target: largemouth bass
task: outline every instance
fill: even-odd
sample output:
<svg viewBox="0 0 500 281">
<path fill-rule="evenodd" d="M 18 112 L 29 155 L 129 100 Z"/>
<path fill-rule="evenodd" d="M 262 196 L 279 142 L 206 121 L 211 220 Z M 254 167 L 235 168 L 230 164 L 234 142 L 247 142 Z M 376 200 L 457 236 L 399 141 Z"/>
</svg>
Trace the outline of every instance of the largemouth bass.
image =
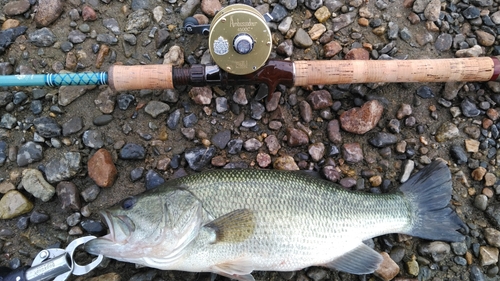
<svg viewBox="0 0 500 281">
<path fill-rule="evenodd" d="M 130 262 L 164 270 L 175 270 L 195 272 L 212 272 L 238 280 L 254 280 L 251 271 L 293 271 L 312 266 L 322 266 L 354 274 L 366 274 L 374 272 L 382 261 L 381 255 L 362 241 L 388 233 L 401 233 L 432 240 L 461 241 L 465 238 L 457 230 L 465 226 L 449 205 L 452 190 L 451 173 L 443 161 L 435 161 L 417 173 L 399 188 L 398 192 L 387 194 L 373 194 L 349 191 L 331 182 L 299 172 L 271 170 L 215 170 L 191 175 L 168 181 L 158 188 L 124 200 L 118 206 L 102 212 L 111 233 L 86 243 L 86 250 L 95 256 L 100 254 L 121 261 Z"/>
</svg>

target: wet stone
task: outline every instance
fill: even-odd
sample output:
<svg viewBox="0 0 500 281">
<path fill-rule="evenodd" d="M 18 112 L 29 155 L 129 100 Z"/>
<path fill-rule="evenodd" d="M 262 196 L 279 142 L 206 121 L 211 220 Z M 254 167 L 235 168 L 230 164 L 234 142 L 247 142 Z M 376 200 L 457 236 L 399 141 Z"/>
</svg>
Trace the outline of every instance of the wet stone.
<svg viewBox="0 0 500 281">
<path fill-rule="evenodd" d="M 61 204 L 61 208 L 64 210 L 69 210 L 78 211 L 81 207 L 80 199 L 78 189 L 74 183 L 67 181 L 62 181 L 57 185 L 56 190 L 59 200 Z"/>
<path fill-rule="evenodd" d="M 383 111 L 383 107 L 381 103 L 376 100 L 373 100 L 366 103 L 360 108 L 353 108 L 342 113 L 340 117 L 340 123 L 343 129 L 349 132 L 357 134 L 363 134 L 374 128 L 378 123 L 382 115 Z"/>
<path fill-rule="evenodd" d="M 468 158 L 467 154 L 463 148 L 459 145 L 452 145 L 450 149 L 450 155 L 459 166 L 468 162 Z"/>
<path fill-rule="evenodd" d="M 29 222 L 29 217 L 27 216 L 23 216 L 18 219 L 16 223 L 16 227 L 21 230 L 26 230 L 28 228 Z"/>
<path fill-rule="evenodd" d="M 132 143 L 127 143 L 122 147 L 120 151 L 119 156 L 121 159 L 130 160 L 137 160 L 144 159 L 146 155 L 146 151 L 144 147 L 138 144 Z"/>
<path fill-rule="evenodd" d="M 453 39 L 451 35 L 447 33 L 441 33 L 437 38 L 435 42 L 435 48 L 439 51 L 446 51 L 450 49 L 452 45 Z"/>
<path fill-rule="evenodd" d="M 28 0 L 21 0 L 19 1 L 13 1 L 7 2 L 3 8 L 3 13 L 7 16 L 11 16 L 20 15 L 24 13 L 29 10 L 30 6 L 30 4 Z"/>
<path fill-rule="evenodd" d="M 134 95 L 128 94 L 121 94 L 117 96 L 118 108 L 122 110 L 127 110 L 131 103 L 135 101 L 135 99 Z"/>
<path fill-rule="evenodd" d="M 272 12 L 270 14 L 273 19 L 274 22 L 281 22 L 287 15 L 287 10 L 282 5 L 278 4 L 276 4 L 273 8 Z M 290 5 L 288 6 L 294 6 L 292 5 L 294 4 Z M 296 3 L 295 4 L 296 6 Z"/>
<path fill-rule="evenodd" d="M 85 220 L 81 222 L 80 225 L 86 232 L 92 235 L 95 235 L 100 236 L 105 234 L 106 233 L 106 229 L 104 227 L 101 222 L 93 220 Z"/>
<path fill-rule="evenodd" d="M 81 222 L 81 214 L 77 212 L 72 214 L 66 218 L 66 223 L 70 226 L 75 226 Z"/>
<path fill-rule="evenodd" d="M 246 151 L 251 151 L 249 152 L 256 151 L 262 146 L 262 143 L 258 140 L 255 138 L 251 138 L 249 139 L 243 143 L 243 147 L 244 147 Z"/>
<path fill-rule="evenodd" d="M 292 128 L 287 128 L 286 132 L 288 143 L 290 146 L 295 147 L 307 144 L 309 143 L 309 139 L 307 135 L 304 131 L 298 129 Z"/>
<path fill-rule="evenodd" d="M 93 124 L 97 126 L 103 126 L 108 124 L 113 120 L 113 116 L 108 114 L 104 114 L 96 117 L 92 120 Z"/>
<path fill-rule="evenodd" d="M 73 30 L 69 32 L 68 37 L 68 41 L 74 44 L 78 44 L 84 42 L 86 38 L 86 35 L 82 32 L 78 30 Z"/>
<path fill-rule="evenodd" d="M 347 143 L 342 146 L 342 154 L 345 160 L 350 163 L 356 163 L 362 161 L 364 158 L 362 149 L 359 143 Z"/>
<path fill-rule="evenodd" d="M 487 196 L 483 194 L 480 194 L 476 196 L 474 200 L 474 206 L 480 210 L 483 211 L 485 211 L 487 207 L 488 200 Z"/>
<path fill-rule="evenodd" d="M 30 222 L 34 224 L 38 224 L 43 223 L 49 220 L 50 218 L 48 214 L 37 211 L 33 211 L 30 216 L 29 218 Z"/>
<path fill-rule="evenodd" d="M 60 16 L 63 11 L 63 5 L 62 1 L 58 0 L 38 0 L 38 9 L 35 15 L 34 19 L 36 23 L 37 27 L 42 27 L 47 26 L 54 22 Z"/>
<path fill-rule="evenodd" d="M 148 170 L 145 177 L 145 186 L 146 190 L 148 190 L 156 187 L 164 183 L 165 181 L 165 179 L 159 174 L 153 170 Z"/>
<path fill-rule="evenodd" d="M 217 133 L 211 138 L 211 142 L 218 148 L 220 149 L 224 149 L 230 140 L 231 136 L 231 131 L 229 130 L 225 130 Z"/>
<path fill-rule="evenodd" d="M 167 121 L 166 123 L 169 129 L 174 130 L 176 129 L 179 123 L 181 115 L 181 110 L 179 109 L 177 109 L 168 116 Z"/>
<path fill-rule="evenodd" d="M 481 246 L 479 252 L 480 259 L 482 267 L 483 266 L 485 266 L 495 264 L 498 262 L 499 250 L 498 248 L 486 246 Z"/>
<path fill-rule="evenodd" d="M 31 110 L 33 114 L 37 115 L 41 113 L 42 113 L 43 109 L 42 102 L 39 100 L 33 100 L 30 105 L 30 110 Z"/>
<path fill-rule="evenodd" d="M 29 40 L 31 43 L 38 47 L 48 47 L 53 45 L 56 41 L 56 37 L 49 28 L 43 27 L 45 28 L 38 29 L 28 34 Z"/>
<path fill-rule="evenodd" d="M 80 153 L 76 152 L 67 152 L 62 155 L 58 155 L 50 159 L 46 166 L 45 174 L 48 182 L 52 183 L 70 179 L 80 171 L 81 167 L 81 157 Z"/>
<path fill-rule="evenodd" d="M 84 132 L 82 136 L 82 140 L 85 146 L 92 148 L 98 149 L 104 146 L 104 144 L 101 133 L 99 131 L 95 130 L 88 130 Z"/>
<path fill-rule="evenodd" d="M 0 219 L 10 219 L 25 214 L 29 212 L 33 209 L 33 205 L 23 194 L 16 190 L 9 191 L 0 198 Z"/>
<path fill-rule="evenodd" d="M 229 154 L 234 154 L 232 155 L 238 154 L 240 153 L 243 145 L 243 140 L 237 139 L 232 139 L 234 140 L 230 140 L 227 145 L 227 150 Z"/>
<path fill-rule="evenodd" d="M 464 99 L 461 104 L 461 110 L 464 116 L 469 117 L 474 117 L 479 115 L 480 113 L 479 109 L 477 109 L 476 104 L 472 102 L 468 99 Z"/>
<path fill-rule="evenodd" d="M 227 98 L 223 97 L 217 97 L 216 100 L 216 110 L 218 113 L 222 113 L 228 111 L 229 107 L 228 108 Z"/>
<path fill-rule="evenodd" d="M 35 197 L 45 202 L 49 201 L 55 193 L 55 188 L 46 181 L 40 171 L 35 169 L 27 169 L 23 171 L 21 184 L 23 185 L 24 189 Z"/>
<path fill-rule="evenodd" d="M 472 281 L 484 281 L 486 280 L 482 271 L 477 265 L 472 265 L 470 271 L 470 276 Z"/>
<path fill-rule="evenodd" d="M 294 39 L 293 37 L 293 42 L 297 47 L 302 48 L 307 48 L 312 46 L 313 44 L 313 42 L 311 38 L 307 32 L 304 30 L 305 29 L 299 28 L 295 34 Z"/>
<path fill-rule="evenodd" d="M 434 98 L 435 96 L 432 90 L 427 86 L 422 86 L 418 88 L 416 94 L 422 98 L 427 99 Z"/>
<path fill-rule="evenodd" d="M 420 244 L 418 248 L 419 253 L 422 255 L 426 256 L 430 256 L 433 260 L 435 262 L 439 262 L 443 260 L 450 252 L 451 248 L 449 244 L 443 242 L 437 241 L 433 242 Z"/>
<path fill-rule="evenodd" d="M 183 121 L 184 127 L 189 128 L 195 126 L 198 121 L 198 120 L 197 116 L 193 113 L 191 113 L 183 118 Z"/>
<path fill-rule="evenodd" d="M 213 157 L 215 156 L 216 150 L 214 146 L 211 146 L 207 148 L 203 147 L 196 147 L 189 149 L 186 150 L 185 154 L 185 158 L 189 166 L 192 170 L 199 171 L 210 162 Z"/>
<path fill-rule="evenodd" d="M 324 90 L 317 90 L 319 91 L 314 91 L 309 94 L 307 98 L 307 101 L 311 103 L 313 109 L 318 110 L 327 108 L 333 105 L 333 101 L 331 95 L 328 91 Z"/>
<path fill-rule="evenodd" d="M 17 122 L 17 120 L 14 116 L 9 113 L 4 113 L 6 114 L 3 114 L 0 120 L 0 128 L 2 128 L 9 129 L 9 130 L 14 128 Z"/>
<path fill-rule="evenodd" d="M 154 118 L 158 117 L 161 114 L 166 112 L 170 110 L 170 106 L 167 104 L 162 102 L 156 101 L 150 101 L 146 106 L 144 110 L 145 110 L 145 112 L 152 116 Z"/>
<path fill-rule="evenodd" d="M 21 146 L 17 154 L 17 162 L 18 166 L 22 167 L 32 163 L 35 162 L 42 160 L 43 156 L 43 151 L 42 146 L 36 143 L 32 142 L 27 142 Z"/>
<path fill-rule="evenodd" d="M 127 24 L 126 22 L 125 32 L 134 34 L 138 34 L 149 26 L 151 22 L 151 16 L 149 12 L 143 9 L 139 9 L 129 14 Z"/>
<path fill-rule="evenodd" d="M 57 122 L 55 119 L 48 117 L 42 117 L 34 119 L 33 123 L 36 129 L 37 133 L 41 136 L 45 138 L 48 138 L 57 137 L 61 135 L 61 127 Z"/>
<path fill-rule="evenodd" d="M 247 98 L 246 97 L 245 88 L 237 88 L 233 95 L 233 101 L 238 104 L 242 105 L 246 105 L 248 102 Z"/>
<path fill-rule="evenodd" d="M 444 122 L 438 129 L 435 137 L 438 142 L 443 142 L 454 139 L 459 136 L 459 132 L 458 127 L 454 124 L 450 122 Z"/>
<path fill-rule="evenodd" d="M 84 201 L 88 203 L 94 201 L 97 197 L 100 192 L 100 188 L 97 185 L 93 184 L 91 185 L 90 185 L 81 192 L 80 194 L 84 200 Z"/>
<path fill-rule="evenodd" d="M 375 147 L 380 148 L 386 147 L 395 144 L 397 141 L 397 136 L 395 135 L 383 132 L 378 132 L 375 136 L 369 139 L 368 142 Z"/>
<path fill-rule="evenodd" d="M 101 187 L 111 187 L 114 183 L 115 179 L 117 178 L 118 172 L 113 162 L 112 156 L 110 152 L 105 149 L 100 149 L 89 159 L 87 164 L 89 177 L 93 179 L 96 184 Z"/>
<path fill-rule="evenodd" d="M 203 105 L 208 105 L 211 103 L 212 95 L 213 97 L 211 87 L 192 87 L 190 91 L 189 92 L 189 96 L 196 104 Z"/>
<path fill-rule="evenodd" d="M 253 119 L 260 120 L 265 111 L 265 107 L 261 103 L 254 101 L 252 101 L 251 104 L 251 116 Z"/>
<path fill-rule="evenodd" d="M 464 17 L 464 18 L 469 20 L 479 18 L 480 16 L 480 11 L 477 7 L 471 6 L 469 6 L 469 7 L 464 10 L 463 10 L 462 14 Z"/>
<path fill-rule="evenodd" d="M 5 162 L 7 158 L 7 148 L 8 146 L 6 142 L 0 140 L 0 166 L 2 166 Z"/>
<path fill-rule="evenodd" d="M 299 170 L 299 168 L 292 157 L 287 155 L 283 156 L 281 156 L 276 158 L 276 159 L 273 163 L 273 168 L 279 170 Z"/>
</svg>

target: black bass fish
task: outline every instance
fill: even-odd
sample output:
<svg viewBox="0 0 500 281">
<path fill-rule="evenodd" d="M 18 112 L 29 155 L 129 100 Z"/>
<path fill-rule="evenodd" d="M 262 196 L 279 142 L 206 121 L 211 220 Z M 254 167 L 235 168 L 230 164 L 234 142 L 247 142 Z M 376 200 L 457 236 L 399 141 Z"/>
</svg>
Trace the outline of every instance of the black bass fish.
<svg viewBox="0 0 500 281">
<path fill-rule="evenodd" d="M 432 240 L 462 241 L 465 237 L 457 231 L 465 225 L 449 205 L 452 190 L 451 173 L 443 161 L 435 161 L 417 173 L 400 187 L 398 192 L 387 194 L 375 194 L 348 191 L 331 182 L 298 172 L 248 169 L 234 170 L 215 170 L 191 175 L 169 181 L 157 188 L 135 197 L 128 197 L 118 206 L 102 212 L 111 233 L 86 243 L 86 251 L 93 254 L 164 270 L 175 270 L 195 272 L 212 272 L 238 280 L 254 280 L 251 271 L 293 271 L 312 266 L 322 266 L 354 274 L 366 274 L 374 272 L 382 261 L 383 256 L 362 242 L 370 238 L 391 233 L 401 233 Z"/>
</svg>

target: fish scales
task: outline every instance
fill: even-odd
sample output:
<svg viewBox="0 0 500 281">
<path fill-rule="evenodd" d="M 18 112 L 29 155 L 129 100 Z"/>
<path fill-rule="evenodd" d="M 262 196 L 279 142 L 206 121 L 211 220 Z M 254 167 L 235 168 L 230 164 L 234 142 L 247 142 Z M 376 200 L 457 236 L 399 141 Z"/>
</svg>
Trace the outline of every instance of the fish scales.
<svg viewBox="0 0 500 281">
<path fill-rule="evenodd" d="M 464 240 L 464 236 L 456 230 L 466 227 L 449 205 L 452 191 L 451 175 L 447 166 L 441 161 L 434 161 L 403 184 L 396 193 L 376 194 L 349 191 L 331 182 L 299 172 L 243 169 L 239 170 L 214 170 L 168 181 L 160 187 L 137 196 L 128 198 L 115 207 L 102 211 L 102 215 L 109 227 L 109 234 L 89 242 L 84 246 L 88 252 L 94 254 L 165 270 L 178 270 L 196 272 L 211 272 L 242 281 L 254 281 L 250 273 L 255 270 L 290 271 L 316 265 L 356 274 L 366 274 L 374 272 L 382 262 L 381 254 L 363 244 L 364 240 L 388 233 L 403 233 L 427 239 L 456 242 Z"/>
<path fill-rule="evenodd" d="M 208 257 L 216 255 L 213 260 L 232 255 L 239 258 L 244 251 L 249 257 L 255 257 L 254 261 L 258 270 L 295 270 L 310 265 L 327 263 L 339 255 L 357 246 L 350 241 L 360 241 L 386 233 L 403 232 L 410 222 L 409 213 L 409 205 L 400 194 L 382 195 L 352 192 L 326 181 L 298 173 L 282 171 L 240 170 L 216 170 L 201 174 L 196 174 L 188 178 L 182 178 L 172 181 L 168 186 L 182 186 L 188 188 L 203 204 L 206 211 L 214 218 L 219 217 L 236 209 L 251 209 L 256 217 L 256 227 L 253 236 L 242 243 L 224 244 L 211 244 L 201 250 L 199 245 L 194 247 L 197 255 L 192 257 L 195 262 L 200 256 Z M 266 259 L 260 253 L 273 250 L 276 254 Z M 282 262 L 285 257 L 289 260 Z"/>
</svg>

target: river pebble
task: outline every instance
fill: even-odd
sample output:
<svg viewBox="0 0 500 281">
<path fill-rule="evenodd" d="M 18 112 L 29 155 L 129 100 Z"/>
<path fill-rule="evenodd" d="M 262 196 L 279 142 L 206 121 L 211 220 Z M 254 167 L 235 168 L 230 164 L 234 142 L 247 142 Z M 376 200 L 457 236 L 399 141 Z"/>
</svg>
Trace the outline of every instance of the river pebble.
<svg viewBox="0 0 500 281">
<path fill-rule="evenodd" d="M 66 181 L 62 181 L 56 186 L 56 190 L 59 201 L 63 210 L 71 210 L 76 211 L 80 210 L 81 206 L 80 198 L 78 189 L 74 183 Z"/>
<path fill-rule="evenodd" d="M 360 108 L 353 108 L 342 113 L 340 117 L 340 123 L 342 128 L 347 131 L 352 133 L 359 134 L 363 134 L 369 131 L 375 127 L 378 123 L 382 115 L 383 111 L 383 107 L 381 103 L 375 100 L 366 103 Z"/>
<path fill-rule="evenodd" d="M 66 152 L 61 155 L 57 155 L 49 160 L 45 167 L 45 175 L 48 182 L 52 183 L 61 181 L 65 180 L 69 180 L 80 171 L 81 167 L 81 154 L 78 152 Z"/>
<path fill-rule="evenodd" d="M 433 242 L 429 242 L 420 244 L 418 248 L 418 252 L 422 255 L 426 256 L 430 256 L 434 262 L 439 262 L 446 258 L 446 257 L 450 252 L 451 248 L 449 244 L 443 242 L 437 241 Z"/>
<path fill-rule="evenodd" d="M 131 160 L 135 160 L 144 159 L 146 155 L 146 151 L 144 147 L 141 145 L 133 143 L 126 143 L 120 150 L 119 157 L 122 159 Z"/>
<path fill-rule="evenodd" d="M 201 170 L 204 166 L 210 163 L 211 158 L 215 156 L 216 150 L 214 146 L 211 146 L 206 148 L 204 147 L 196 147 L 189 149 L 186 150 L 184 157 L 188 164 L 191 169 L 197 171 Z"/>
<path fill-rule="evenodd" d="M 34 207 L 33 203 L 28 200 L 23 194 L 16 190 L 12 190 L 4 194 L 0 200 L 0 219 L 11 219 L 16 217 L 30 212 Z"/>
<path fill-rule="evenodd" d="M 112 155 L 108 150 L 104 149 L 99 149 L 95 154 L 90 157 L 87 164 L 89 177 L 93 179 L 96 184 L 101 187 L 111 187 L 114 183 L 115 179 L 117 178 L 118 172 L 113 162 Z"/>
<path fill-rule="evenodd" d="M 45 202 L 49 201 L 55 193 L 55 188 L 46 181 L 40 171 L 35 169 L 27 169 L 23 171 L 22 179 L 21 183 L 26 191 L 30 193 L 35 197 Z"/>
</svg>

